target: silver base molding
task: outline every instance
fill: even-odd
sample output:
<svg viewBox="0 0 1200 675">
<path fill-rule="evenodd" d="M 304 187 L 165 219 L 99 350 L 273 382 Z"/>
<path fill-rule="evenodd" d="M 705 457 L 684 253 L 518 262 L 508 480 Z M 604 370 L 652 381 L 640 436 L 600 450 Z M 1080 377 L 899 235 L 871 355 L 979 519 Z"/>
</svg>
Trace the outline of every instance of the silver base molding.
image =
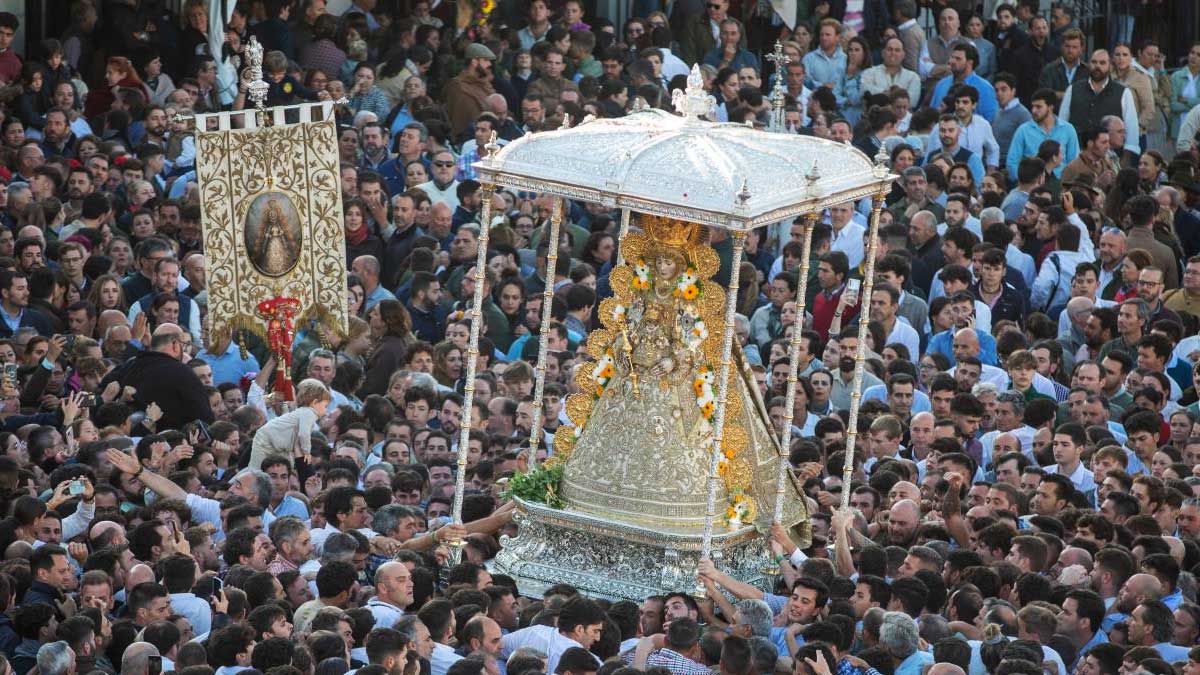
<svg viewBox="0 0 1200 675">
<path fill-rule="evenodd" d="M 491 572 L 514 577 L 522 596 L 539 597 L 554 584 L 570 584 L 588 596 L 616 600 L 640 601 L 649 596 L 679 592 L 692 593 L 699 587 L 695 572 L 699 559 L 702 535 L 699 531 L 653 529 L 631 524 L 606 520 L 584 513 L 550 508 L 542 504 L 518 500 L 514 519 L 520 529 L 515 537 L 501 537 L 502 548 L 491 564 Z M 715 533 L 712 540 L 712 558 L 723 571 L 738 579 L 768 592 L 774 580 L 761 572 L 773 562 L 765 538 L 750 524 L 735 531 Z"/>
</svg>

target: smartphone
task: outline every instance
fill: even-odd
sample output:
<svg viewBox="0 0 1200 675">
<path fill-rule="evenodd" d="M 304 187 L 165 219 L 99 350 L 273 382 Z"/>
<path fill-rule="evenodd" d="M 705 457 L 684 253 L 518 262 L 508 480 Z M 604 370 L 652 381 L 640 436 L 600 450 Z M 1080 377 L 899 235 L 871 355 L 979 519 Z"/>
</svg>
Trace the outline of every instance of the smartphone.
<svg viewBox="0 0 1200 675">
<path fill-rule="evenodd" d="M 68 352 L 72 351 L 75 345 L 77 336 L 72 333 L 64 336 L 65 342 L 64 347 L 64 351 Z"/>
<path fill-rule="evenodd" d="M 19 367 L 18 363 L 4 363 L 4 374 L 7 381 L 15 386 L 17 382 L 17 375 Z"/>
<path fill-rule="evenodd" d="M 848 304 L 852 305 L 857 304 L 859 293 L 861 286 L 861 280 L 857 279 L 851 279 L 846 282 L 846 288 L 844 292 L 846 294 Z"/>
<path fill-rule="evenodd" d="M 149 663 L 148 664 L 148 671 L 147 675 L 160 675 L 162 671 L 162 657 L 159 655 L 148 656 Z"/>
<path fill-rule="evenodd" d="M 80 408 L 91 408 L 95 407 L 96 403 L 96 398 L 94 394 L 90 393 L 84 393 L 80 398 Z"/>
<path fill-rule="evenodd" d="M 69 486 L 69 495 L 80 495 L 84 493 L 85 489 L 83 481 L 80 479 L 72 480 Z"/>
<path fill-rule="evenodd" d="M 197 433 L 197 438 L 198 442 L 207 445 L 211 444 L 213 440 L 206 424 L 203 421 L 197 420 L 188 424 L 185 429 L 185 433 L 189 438 L 194 429 Z"/>
</svg>

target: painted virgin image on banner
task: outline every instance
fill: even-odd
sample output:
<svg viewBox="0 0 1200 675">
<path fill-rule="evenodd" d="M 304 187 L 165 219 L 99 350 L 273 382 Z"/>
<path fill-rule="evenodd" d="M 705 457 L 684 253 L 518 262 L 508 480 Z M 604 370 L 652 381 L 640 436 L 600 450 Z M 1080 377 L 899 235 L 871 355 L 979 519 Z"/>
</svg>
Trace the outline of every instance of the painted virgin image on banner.
<svg viewBox="0 0 1200 675">
<path fill-rule="evenodd" d="M 282 192 L 267 192 L 256 197 L 247 212 L 245 223 L 245 241 L 250 260 L 261 273 L 270 276 L 279 276 L 287 273 L 298 264 L 303 235 L 300 216 L 290 197 Z"/>
</svg>

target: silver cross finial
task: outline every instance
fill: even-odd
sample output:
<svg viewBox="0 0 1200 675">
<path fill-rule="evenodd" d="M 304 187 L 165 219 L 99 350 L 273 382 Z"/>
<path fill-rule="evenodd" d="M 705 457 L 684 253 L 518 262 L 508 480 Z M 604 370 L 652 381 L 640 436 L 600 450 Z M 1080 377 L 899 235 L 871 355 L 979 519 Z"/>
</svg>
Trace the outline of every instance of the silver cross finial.
<svg viewBox="0 0 1200 675">
<path fill-rule="evenodd" d="M 791 62 L 791 58 L 784 53 L 783 46 L 781 41 L 776 41 L 773 54 L 768 54 L 765 58 L 773 63 L 776 69 L 777 73 L 782 73 L 786 66 Z"/>
</svg>

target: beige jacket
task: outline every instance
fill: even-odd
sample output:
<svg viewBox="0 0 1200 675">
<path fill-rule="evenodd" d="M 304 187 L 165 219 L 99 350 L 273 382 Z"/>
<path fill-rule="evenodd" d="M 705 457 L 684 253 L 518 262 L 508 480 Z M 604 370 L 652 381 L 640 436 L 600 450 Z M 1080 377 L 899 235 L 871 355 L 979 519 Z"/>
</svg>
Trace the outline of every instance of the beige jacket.
<svg viewBox="0 0 1200 675">
<path fill-rule="evenodd" d="M 1161 116 L 1156 114 L 1156 103 L 1153 91 L 1153 84 L 1147 75 L 1130 66 L 1124 73 L 1113 71 L 1114 78 L 1132 91 L 1137 112 L 1140 129 L 1147 132 L 1158 131 L 1161 127 Z"/>
</svg>

